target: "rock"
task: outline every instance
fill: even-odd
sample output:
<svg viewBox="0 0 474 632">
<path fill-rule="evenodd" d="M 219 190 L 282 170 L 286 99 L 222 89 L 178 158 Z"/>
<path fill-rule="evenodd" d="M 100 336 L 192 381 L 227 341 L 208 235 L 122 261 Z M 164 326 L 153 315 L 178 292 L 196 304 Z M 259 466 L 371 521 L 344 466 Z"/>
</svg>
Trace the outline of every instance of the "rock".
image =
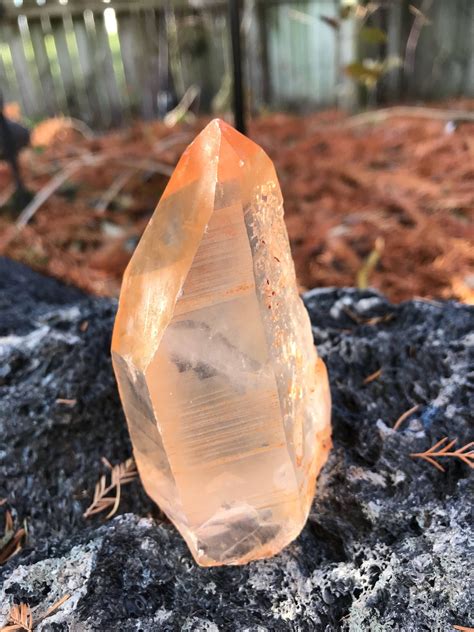
<svg viewBox="0 0 474 632">
<path fill-rule="evenodd" d="M 0 511 L 11 510 L 16 526 L 27 520 L 28 544 L 0 569 L 0 623 L 6 619 L 10 602 L 28 602 L 38 616 L 65 593 L 72 597 L 35 629 L 46 631 L 248 631 L 448 631 L 455 625 L 470 625 L 470 568 L 469 543 L 472 539 L 469 496 L 473 488 L 468 466 L 456 459 L 443 459 L 444 473 L 409 453 L 424 451 L 444 436 L 457 437 L 459 447 L 472 439 L 469 351 L 474 323 L 473 309 L 458 304 L 414 301 L 395 306 L 374 292 L 330 289 L 310 291 L 305 297 L 319 351 L 328 366 L 333 394 L 334 448 L 320 478 L 311 516 L 300 537 L 276 557 L 243 567 L 197 568 L 181 538 L 144 494 L 138 481 L 124 487 L 120 515 L 105 524 L 100 516 L 85 520 L 82 516 L 99 475 L 106 471 L 100 459 L 104 456 L 114 463 L 125 460 L 131 449 L 110 365 L 109 346 L 116 301 L 89 297 L 8 261 L 0 261 L 0 499 L 7 498 Z M 391 428 L 398 417 L 415 404 L 421 405 L 396 432 Z M 364 379 L 381 368 L 381 376 L 364 385 Z"/>
</svg>

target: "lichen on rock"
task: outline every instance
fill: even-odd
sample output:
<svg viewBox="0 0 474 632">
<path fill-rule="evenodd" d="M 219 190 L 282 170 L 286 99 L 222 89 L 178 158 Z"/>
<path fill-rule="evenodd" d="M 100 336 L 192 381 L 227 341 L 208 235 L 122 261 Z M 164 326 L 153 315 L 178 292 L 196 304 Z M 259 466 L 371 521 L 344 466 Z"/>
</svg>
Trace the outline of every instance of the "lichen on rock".
<svg viewBox="0 0 474 632">
<path fill-rule="evenodd" d="M 37 628 L 42 632 L 109 630 L 134 631 L 326 631 L 446 632 L 454 625 L 470 625 L 472 583 L 469 544 L 472 539 L 469 498 L 473 490 L 469 467 L 456 460 L 447 460 L 445 474 L 409 455 L 426 449 L 443 436 L 457 437 L 459 446 L 472 439 L 471 413 L 474 401 L 470 384 L 470 339 L 474 323 L 473 308 L 453 303 L 411 301 L 395 307 L 375 292 L 331 289 L 312 291 L 304 295 L 318 349 L 328 367 L 333 393 L 334 449 L 320 477 L 309 520 L 300 537 L 276 557 L 241 567 L 204 569 L 196 566 L 179 535 L 146 497 L 137 481 L 123 489 L 121 515 L 104 524 L 99 517 L 86 521 L 82 516 L 101 470 L 101 456 L 116 464 L 129 456 L 131 449 L 116 390 L 108 352 L 116 302 L 91 298 L 11 262 L 0 259 L 0 498 L 8 498 L 0 512 L 11 509 L 16 525 L 27 519 L 29 534 L 25 548 L 0 569 L 0 624 L 5 620 L 10 602 L 25 601 L 41 613 L 66 592 L 72 598 Z M 394 432 L 393 423 L 415 403 L 421 406 Z M 363 380 L 381 367 L 381 376 L 366 385 Z"/>
</svg>

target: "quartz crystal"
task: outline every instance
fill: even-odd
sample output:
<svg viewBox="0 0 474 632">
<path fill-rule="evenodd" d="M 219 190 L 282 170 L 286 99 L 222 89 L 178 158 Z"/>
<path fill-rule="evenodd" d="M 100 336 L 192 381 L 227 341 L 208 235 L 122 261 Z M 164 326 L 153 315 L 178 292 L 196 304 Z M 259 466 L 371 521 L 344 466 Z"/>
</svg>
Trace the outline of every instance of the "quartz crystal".
<svg viewBox="0 0 474 632">
<path fill-rule="evenodd" d="M 313 498 L 317 474 L 325 462 L 330 446 L 330 396 L 326 370 L 314 347 L 309 319 L 298 293 L 283 215 L 282 197 L 273 163 L 259 146 L 220 120 L 214 120 L 202 131 L 183 154 L 125 272 L 112 341 L 113 364 L 130 431 L 136 462 L 146 492 L 155 500 L 184 537 L 196 561 L 203 566 L 243 563 L 275 554 L 296 537 L 304 526 Z"/>
</svg>

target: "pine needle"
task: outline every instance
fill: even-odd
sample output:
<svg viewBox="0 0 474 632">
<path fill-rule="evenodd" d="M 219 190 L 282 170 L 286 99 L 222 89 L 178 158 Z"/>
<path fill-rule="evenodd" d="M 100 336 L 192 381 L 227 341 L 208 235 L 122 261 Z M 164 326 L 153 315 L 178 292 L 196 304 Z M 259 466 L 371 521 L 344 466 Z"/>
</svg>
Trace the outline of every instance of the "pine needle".
<svg viewBox="0 0 474 632">
<path fill-rule="evenodd" d="M 474 468 L 474 442 L 470 442 L 454 451 L 451 451 L 458 439 L 449 440 L 448 437 L 444 437 L 423 453 L 413 453 L 409 455 L 413 458 L 420 458 L 426 461 L 444 473 L 445 469 L 444 466 L 437 462 L 436 459 L 449 457 L 454 458 L 458 458 L 471 468 Z"/>
<path fill-rule="evenodd" d="M 5 514 L 5 524 L 4 533 L 0 540 L 0 566 L 4 564 L 19 552 L 22 548 L 24 540 L 26 536 L 26 530 L 23 526 L 15 531 L 12 515 L 8 509 Z"/>
<path fill-rule="evenodd" d="M 412 415 L 413 413 L 419 409 L 420 405 L 421 404 L 416 404 L 416 405 L 412 407 L 403 413 L 397 420 L 393 426 L 393 430 L 398 430 L 398 429 L 408 417 Z"/>
<path fill-rule="evenodd" d="M 11 606 L 8 618 L 9 623 L 0 630 L 0 632 L 9 632 L 15 630 L 22 630 L 29 632 L 33 629 L 33 618 L 30 606 L 24 603 L 20 603 L 19 605 L 15 604 Z"/>
<path fill-rule="evenodd" d="M 46 618 L 50 616 L 58 609 L 68 600 L 70 599 L 71 595 L 67 594 L 66 594 L 52 605 L 48 609 L 36 622 L 35 620 L 35 626 Z"/>
<path fill-rule="evenodd" d="M 343 307 L 342 311 L 358 325 L 365 325 L 372 326 L 392 320 L 396 316 L 393 314 L 388 314 L 381 316 L 374 317 L 367 319 L 362 318 L 356 313 L 347 307 Z"/>
<path fill-rule="evenodd" d="M 379 378 L 382 374 L 382 368 L 379 368 L 379 369 L 365 378 L 363 382 L 364 384 L 365 385 L 370 383 L 374 381 Z"/>
<path fill-rule="evenodd" d="M 375 269 L 381 257 L 385 244 L 383 237 L 376 237 L 374 248 L 370 253 L 365 260 L 362 266 L 357 273 L 357 285 L 358 289 L 365 289 L 369 287 L 370 277 L 372 273 Z"/>
<path fill-rule="evenodd" d="M 0 632 L 12 632 L 15 630 L 22 630 L 27 632 L 31 632 L 38 624 L 51 615 L 65 603 L 70 598 L 69 594 L 65 595 L 51 606 L 48 609 L 42 616 L 35 620 L 33 619 L 33 615 L 30 606 L 24 603 L 16 604 L 11 605 L 7 624 L 0 629 Z"/>
<path fill-rule="evenodd" d="M 457 625 L 453 625 L 453 627 L 454 629 L 459 631 L 460 632 L 474 632 L 474 628 Z"/>
<path fill-rule="evenodd" d="M 108 484 L 106 475 L 102 475 L 96 485 L 92 503 L 82 515 L 86 518 L 109 509 L 106 519 L 111 518 L 117 511 L 120 503 L 122 486 L 131 482 L 136 478 L 138 474 L 135 463 L 133 458 L 129 458 L 125 462 L 112 466 L 110 462 L 103 456 L 102 461 L 107 466 L 110 471 L 110 483 Z"/>
</svg>

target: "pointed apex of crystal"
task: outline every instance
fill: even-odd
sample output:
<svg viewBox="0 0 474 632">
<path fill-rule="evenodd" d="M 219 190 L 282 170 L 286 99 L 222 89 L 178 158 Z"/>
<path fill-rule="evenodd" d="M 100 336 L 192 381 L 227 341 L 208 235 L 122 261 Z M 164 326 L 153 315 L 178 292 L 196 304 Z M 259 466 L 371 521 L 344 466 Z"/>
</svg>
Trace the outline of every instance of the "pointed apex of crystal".
<svg viewBox="0 0 474 632">
<path fill-rule="evenodd" d="M 317 477 L 330 449 L 330 397 L 326 370 L 314 347 L 309 319 L 298 295 L 283 215 L 281 194 L 272 162 L 259 146 L 217 118 L 202 131 L 184 153 L 133 256 L 124 277 L 112 343 L 113 363 L 130 431 L 137 465 L 145 488 L 181 532 L 197 562 L 203 565 L 240 564 L 276 553 L 298 535 L 309 513 Z"/>
</svg>

